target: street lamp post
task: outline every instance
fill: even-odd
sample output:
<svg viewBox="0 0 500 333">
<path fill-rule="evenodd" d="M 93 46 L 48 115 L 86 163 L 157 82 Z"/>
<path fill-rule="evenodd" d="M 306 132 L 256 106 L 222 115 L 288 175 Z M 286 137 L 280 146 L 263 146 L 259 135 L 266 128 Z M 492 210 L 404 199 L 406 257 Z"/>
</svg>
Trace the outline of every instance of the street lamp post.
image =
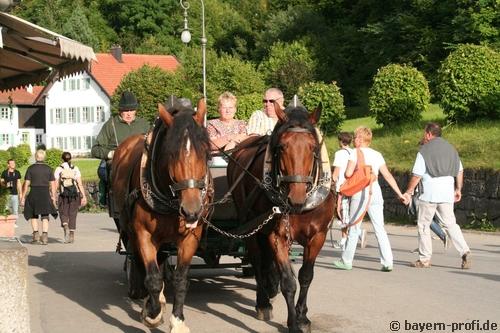
<svg viewBox="0 0 500 333">
<path fill-rule="evenodd" d="M 205 33 L 205 12 L 204 1 L 200 0 L 201 4 L 202 12 L 202 35 L 201 39 L 202 53 L 202 59 L 203 81 L 203 95 L 206 100 L 206 49 L 207 39 Z M 191 41 L 191 34 L 188 27 L 187 11 L 190 6 L 188 1 L 180 0 L 180 4 L 184 11 L 184 28 L 181 34 L 181 38 L 182 42 L 186 44 Z"/>
</svg>

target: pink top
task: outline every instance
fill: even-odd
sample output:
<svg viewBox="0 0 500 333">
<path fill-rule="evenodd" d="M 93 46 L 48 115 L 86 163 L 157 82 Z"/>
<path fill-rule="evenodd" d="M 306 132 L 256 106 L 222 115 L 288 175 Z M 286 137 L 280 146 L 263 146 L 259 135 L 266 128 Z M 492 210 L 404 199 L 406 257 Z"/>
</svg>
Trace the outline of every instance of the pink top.
<svg viewBox="0 0 500 333">
<path fill-rule="evenodd" d="M 246 127 L 246 123 L 242 120 L 238 120 L 234 119 L 229 125 L 223 122 L 219 119 L 212 119 L 207 122 L 207 129 L 210 139 L 215 139 L 226 136 L 231 136 L 241 134 L 247 134 Z"/>
</svg>

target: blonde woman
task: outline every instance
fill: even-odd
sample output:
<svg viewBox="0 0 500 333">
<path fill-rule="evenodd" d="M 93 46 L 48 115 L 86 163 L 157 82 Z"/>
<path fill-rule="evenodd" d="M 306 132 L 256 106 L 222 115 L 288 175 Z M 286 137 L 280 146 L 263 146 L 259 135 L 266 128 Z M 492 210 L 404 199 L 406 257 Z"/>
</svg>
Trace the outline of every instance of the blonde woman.
<svg viewBox="0 0 500 333">
<path fill-rule="evenodd" d="M 219 118 L 210 120 L 207 123 L 207 129 L 211 143 L 212 150 L 217 150 L 222 147 L 225 150 L 229 150 L 233 148 L 242 141 L 247 138 L 246 124 L 245 121 L 235 119 L 235 115 L 237 108 L 237 99 L 231 92 L 225 92 L 218 97 L 218 109 L 220 116 Z"/>
<path fill-rule="evenodd" d="M 360 213 L 367 211 L 373 226 L 379 246 L 382 267 L 381 271 L 390 272 L 393 268 L 393 256 L 388 236 L 384 226 L 383 201 L 382 192 L 378 180 L 379 173 L 381 174 L 402 202 L 406 202 L 406 200 L 389 170 L 381 153 L 369 147 L 372 140 L 372 131 L 366 127 L 359 127 L 355 130 L 354 147 L 360 149 L 364 156 L 365 164 L 371 166 L 372 172 L 376 177 L 372 185 L 357 193 L 352 196 L 349 209 L 350 221 L 356 221 Z M 339 269 L 349 270 L 352 269 L 352 265 L 361 228 L 362 222 L 350 226 L 346 246 L 342 253 L 342 260 L 334 262 L 334 266 Z M 345 174 L 346 178 L 351 177 L 356 166 L 357 158 L 357 154 L 355 153 L 350 155 L 349 160 Z"/>
<path fill-rule="evenodd" d="M 21 198 L 21 205 L 24 206 L 24 216 L 26 220 L 30 220 L 33 231 L 32 243 L 48 245 L 49 214 L 57 218 L 56 202 L 57 186 L 55 180 L 53 171 L 45 162 L 46 152 L 40 149 L 35 152 L 35 163 L 28 167 L 25 176 L 25 180 L 23 186 Z M 39 217 L 42 223 L 42 234 L 40 235 L 39 225 L 38 221 Z M 28 188 L 30 189 L 28 194 Z"/>
</svg>

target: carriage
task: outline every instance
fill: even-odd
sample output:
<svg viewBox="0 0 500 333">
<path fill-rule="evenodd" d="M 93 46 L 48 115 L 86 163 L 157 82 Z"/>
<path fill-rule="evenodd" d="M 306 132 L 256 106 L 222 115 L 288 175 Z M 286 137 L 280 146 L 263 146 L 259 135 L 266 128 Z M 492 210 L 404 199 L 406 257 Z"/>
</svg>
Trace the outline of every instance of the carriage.
<svg viewBox="0 0 500 333">
<path fill-rule="evenodd" d="M 330 188 L 331 179 L 330 168 L 325 145 L 315 125 L 319 119 L 321 108 L 316 109 L 311 115 L 302 107 L 287 108 L 287 113 L 276 104 L 279 121 L 271 136 L 249 138 L 233 153 L 226 168 L 225 153 L 220 156 L 210 156 L 210 146 L 206 130 L 203 125 L 206 112 L 206 105 L 203 99 L 198 102 L 197 112 L 181 105 L 167 110 L 163 104 L 158 104 L 159 114 L 152 131 L 145 136 L 134 136 L 125 140 L 115 151 L 111 173 L 110 208 L 120 233 L 120 241 L 125 245 L 126 267 L 129 297 L 145 299 L 141 315 L 143 323 L 149 327 L 156 327 L 162 323 L 165 303 L 165 287 L 171 283 L 173 290 L 173 308 L 170 320 L 171 332 L 190 332 L 184 321 L 183 308 L 188 286 L 187 275 L 194 255 L 202 257 L 208 267 L 218 267 L 221 256 L 228 255 L 238 258 L 245 269 L 244 274 L 254 271 L 257 284 L 256 310 L 258 319 L 270 321 L 272 310 L 271 299 L 281 290 L 288 305 L 288 326 L 290 332 L 310 332 L 310 322 L 307 317 L 307 292 L 313 276 L 314 262 L 325 240 L 335 209 L 335 198 Z M 303 263 L 298 276 L 300 287 L 299 299 L 295 305 L 296 282 L 289 256 L 293 240 L 304 246 Z M 168 259 L 173 255 L 177 256 L 174 269 Z M 251 270 L 246 266 L 249 261 L 253 265 Z"/>
</svg>

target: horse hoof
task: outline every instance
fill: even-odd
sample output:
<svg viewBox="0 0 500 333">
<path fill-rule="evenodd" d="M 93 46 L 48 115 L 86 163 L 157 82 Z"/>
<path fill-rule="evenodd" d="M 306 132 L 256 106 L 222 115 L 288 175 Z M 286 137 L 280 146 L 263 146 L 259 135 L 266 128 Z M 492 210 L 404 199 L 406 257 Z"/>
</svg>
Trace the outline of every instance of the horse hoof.
<svg viewBox="0 0 500 333">
<path fill-rule="evenodd" d="M 159 326 L 163 323 L 163 313 L 161 310 L 160 313 L 155 317 L 157 318 L 151 318 L 145 314 L 145 313 L 144 309 L 141 314 L 142 318 L 142 323 L 149 328 L 156 328 Z"/>
<path fill-rule="evenodd" d="M 190 333 L 190 330 L 184 322 L 184 321 L 172 315 L 170 318 L 170 333 Z"/>
<path fill-rule="evenodd" d="M 273 319 L 272 308 L 258 308 L 256 309 L 257 313 L 256 317 L 258 320 L 265 321 L 269 321 Z"/>
<path fill-rule="evenodd" d="M 148 301 L 150 296 L 148 295 L 144 300 L 143 308 L 141 314 L 141 319 L 143 324 L 149 328 L 155 328 L 159 326 L 163 323 L 163 307 L 164 306 L 160 307 L 160 311 L 158 315 L 154 318 L 149 317 L 146 310 Z"/>
</svg>

